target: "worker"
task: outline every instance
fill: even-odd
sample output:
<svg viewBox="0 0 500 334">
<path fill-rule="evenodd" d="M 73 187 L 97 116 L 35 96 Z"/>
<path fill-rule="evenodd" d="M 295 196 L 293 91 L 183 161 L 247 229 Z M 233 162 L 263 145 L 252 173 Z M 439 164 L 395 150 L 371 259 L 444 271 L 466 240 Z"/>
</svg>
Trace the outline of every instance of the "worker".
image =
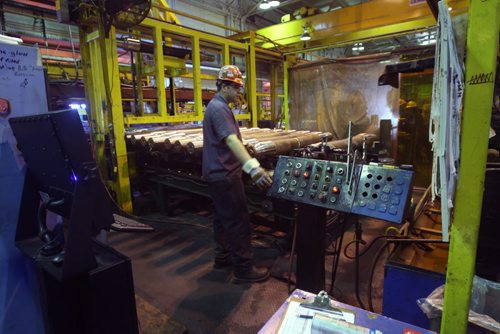
<svg viewBox="0 0 500 334">
<path fill-rule="evenodd" d="M 220 69 L 217 81 L 217 93 L 209 103 L 204 114 L 203 127 L 203 178 L 207 181 L 209 193 L 213 200 L 215 209 L 214 219 L 215 258 L 214 269 L 233 269 L 234 283 L 257 282 L 265 281 L 269 276 L 269 269 L 254 266 L 253 252 L 251 245 L 251 226 L 242 177 L 242 171 L 249 174 L 255 185 L 261 189 L 266 189 L 273 183 L 269 175 L 256 159 L 251 157 L 242 143 L 238 125 L 228 104 L 237 100 L 239 94 L 243 87 L 242 75 L 238 67 L 233 65 L 226 65 Z"/>
</svg>

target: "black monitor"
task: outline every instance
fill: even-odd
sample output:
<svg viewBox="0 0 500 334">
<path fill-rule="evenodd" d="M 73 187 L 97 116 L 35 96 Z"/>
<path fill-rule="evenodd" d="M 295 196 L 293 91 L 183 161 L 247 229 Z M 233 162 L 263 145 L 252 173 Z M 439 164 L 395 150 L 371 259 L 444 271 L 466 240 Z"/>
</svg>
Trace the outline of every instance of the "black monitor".
<svg viewBox="0 0 500 334">
<path fill-rule="evenodd" d="M 19 148 L 23 155 L 27 164 L 26 178 L 16 236 L 16 243 L 20 249 L 29 254 L 36 243 L 35 238 L 46 245 L 37 246 L 48 256 L 61 252 L 65 252 L 64 268 L 69 268 L 63 276 L 77 274 L 95 265 L 90 249 L 91 237 L 96 235 L 101 229 L 108 229 L 113 222 L 111 206 L 94 160 L 89 142 L 85 134 L 77 110 L 65 110 L 36 115 L 10 118 L 9 121 Z M 69 220 L 67 236 L 62 249 L 53 247 L 55 238 L 47 228 L 44 219 L 44 209 L 57 213 Z"/>
<path fill-rule="evenodd" d="M 64 204 L 53 206 L 51 210 L 69 219 L 72 197 L 83 163 L 92 162 L 93 158 L 88 140 L 87 140 L 77 111 L 69 109 L 45 114 L 13 118 L 9 120 L 20 149 L 28 165 L 28 172 L 31 176 L 43 200 L 65 200 Z"/>
</svg>

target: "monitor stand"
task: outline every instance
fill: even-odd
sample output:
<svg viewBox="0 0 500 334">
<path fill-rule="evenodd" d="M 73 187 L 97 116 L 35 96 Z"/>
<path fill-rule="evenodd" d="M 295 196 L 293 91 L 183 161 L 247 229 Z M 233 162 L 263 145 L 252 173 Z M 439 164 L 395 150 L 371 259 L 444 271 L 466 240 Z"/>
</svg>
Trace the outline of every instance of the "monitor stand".
<svg viewBox="0 0 500 334">
<path fill-rule="evenodd" d="M 96 163 L 82 163 L 82 172 L 75 185 L 66 240 L 64 247 L 64 255 L 60 253 L 49 256 L 42 255 L 40 250 L 47 244 L 39 238 L 39 227 L 37 221 L 38 205 L 40 198 L 27 171 L 16 235 L 16 246 L 27 256 L 33 260 L 38 272 L 38 278 L 41 289 L 41 298 L 46 329 L 47 333 L 61 334 L 72 333 L 80 334 L 95 333 L 138 333 L 138 326 L 131 263 L 129 258 L 92 238 L 100 229 L 107 229 L 114 222 L 112 213 Z"/>
</svg>

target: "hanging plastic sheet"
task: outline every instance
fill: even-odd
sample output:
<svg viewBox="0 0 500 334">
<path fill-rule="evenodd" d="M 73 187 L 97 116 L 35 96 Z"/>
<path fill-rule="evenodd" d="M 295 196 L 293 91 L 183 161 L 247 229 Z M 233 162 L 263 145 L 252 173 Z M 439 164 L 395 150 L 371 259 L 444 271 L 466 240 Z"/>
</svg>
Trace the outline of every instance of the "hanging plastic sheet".
<svg viewBox="0 0 500 334">
<path fill-rule="evenodd" d="M 332 132 L 334 140 L 347 138 L 348 121 L 353 121 L 353 135 L 361 133 L 377 133 L 380 119 L 390 119 L 394 128 L 397 124 L 397 120 L 399 116 L 399 90 L 388 86 L 378 86 L 378 79 L 383 72 L 388 62 L 387 58 L 382 61 L 378 59 L 352 62 L 343 61 L 315 62 L 295 67 L 290 70 L 290 129 Z"/>
<path fill-rule="evenodd" d="M 456 182 L 458 175 L 458 164 L 460 148 L 460 126 L 464 80 L 463 62 L 459 59 L 454 36 L 451 18 L 445 1 L 439 1 L 438 6 L 439 10 L 435 65 L 434 72 L 432 102 L 429 131 L 429 137 L 432 144 L 433 154 L 432 189 L 433 200 L 436 196 L 441 196 L 442 228 L 442 237 L 443 241 L 449 241 L 449 228 L 451 219 Z"/>
</svg>

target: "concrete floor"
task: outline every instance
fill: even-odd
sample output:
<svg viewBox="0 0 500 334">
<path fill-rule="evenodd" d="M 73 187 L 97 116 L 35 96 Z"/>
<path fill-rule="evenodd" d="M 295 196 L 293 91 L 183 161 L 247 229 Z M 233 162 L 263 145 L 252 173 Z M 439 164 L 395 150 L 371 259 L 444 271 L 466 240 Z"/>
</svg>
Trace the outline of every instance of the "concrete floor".
<svg viewBox="0 0 500 334">
<path fill-rule="evenodd" d="M 173 217 L 167 217 L 167 223 L 152 223 L 157 231 L 149 233 L 110 232 L 110 244 L 118 250 L 131 258 L 133 271 L 138 314 L 141 330 L 144 334 L 167 333 L 256 333 L 286 299 L 289 294 L 285 278 L 288 265 L 289 254 L 276 245 L 285 242 L 284 234 L 262 226 L 257 226 L 254 241 L 255 258 L 258 265 L 264 265 L 272 268 L 272 276 L 268 281 L 258 284 L 232 284 L 230 271 L 212 269 L 212 236 L 210 211 L 185 211 Z M 358 306 L 355 295 L 354 274 L 354 261 L 347 259 L 342 254 L 332 296 L 342 302 Z M 361 258 L 360 267 L 360 294 L 364 304 L 367 305 L 367 283 L 373 255 L 381 245 L 375 244 L 366 255 Z M 373 302 L 375 311 L 380 313 L 384 274 L 383 265 L 386 255 L 384 253 L 375 272 L 373 283 Z M 385 231 L 390 224 L 379 221 L 365 221 L 363 225 L 363 239 L 368 242 Z M 328 256 L 326 262 L 326 290 L 330 290 L 330 281 L 332 257 Z M 354 238 L 352 228 L 345 233 L 344 246 Z"/>
</svg>

